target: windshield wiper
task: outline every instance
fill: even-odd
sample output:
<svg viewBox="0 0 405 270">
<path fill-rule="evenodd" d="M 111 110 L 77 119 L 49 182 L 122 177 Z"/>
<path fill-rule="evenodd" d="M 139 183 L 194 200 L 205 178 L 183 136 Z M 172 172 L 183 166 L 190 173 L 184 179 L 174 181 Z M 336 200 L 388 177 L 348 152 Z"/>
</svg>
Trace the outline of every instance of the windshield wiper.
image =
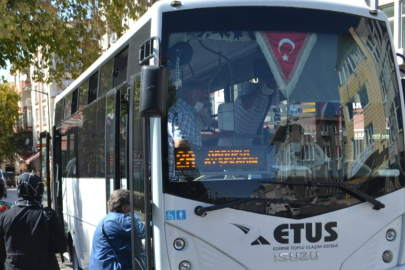
<svg viewBox="0 0 405 270">
<path fill-rule="evenodd" d="M 307 202 L 292 200 L 280 198 L 244 198 L 246 199 L 241 199 L 225 203 L 212 206 L 205 207 L 201 206 L 197 206 L 194 210 L 194 213 L 199 216 L 205 216 L 206 212 L 211 211 L 227 208 L 236 206 L 251 202 L 265 202 L 279 204 L 287 204 L 308 205 L 313 205 L 313 203 L 311 202 Z"/>
<path fill-rule="evenodd" d="M 368 202 L 374 205 L 373 210 L 379 210 L 386 207 L 385 205 L 379 201 L 365 193 L 357 189 L 358 185 L 354 185 L 352 184 L 335 182 L 335 183 L 322 182 L 312 181 L 304 183 L 302 182 L 292 182 L 288 181 L 283 182 L 269 181 L 260 181 L 260 183 L 272 184 L 300 186 L 327 187 L 335 187 L 340 189 L 344 191 L 363 202 Z M 368 180 L 372 181 L 374 178 Z"/>
<path fill-rule="evenodd" d="M 360 185 L 356 185 L 345 183 L 337 183 L 319 182 L 313 181 L 305 183 L 301 182 L 293 182 L 287 181 L 283 182 L 269 181 L 261 181 L 259 183 L 284 185 L 318 187 L 333 187 L 338 188 L 344 191 L 363 202 L 369 202 L 374 205 L 373 210 L 379 210 L 386 207 L 384 204 L 356 188 Z M 295 201 L 287 199 L 279 198 L 247 198 L 212 206 L 205 207 L 201 206 L 197 206 L 194 210 L 194 213 L 199 216 L 205 216 L 206 212 L 211 211 L 232 207 L 243 204 L 251 202 L 265 202 L 283 204 L 313 205 L 316 205 L 311 202 Z M 372 179 L 368 179 L 371 181 Z"/>
</svg>

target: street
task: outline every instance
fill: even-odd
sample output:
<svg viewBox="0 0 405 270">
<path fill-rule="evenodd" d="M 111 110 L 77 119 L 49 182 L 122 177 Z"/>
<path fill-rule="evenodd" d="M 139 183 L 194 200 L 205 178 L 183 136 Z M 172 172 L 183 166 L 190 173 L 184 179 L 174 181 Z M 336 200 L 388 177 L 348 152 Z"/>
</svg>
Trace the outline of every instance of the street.
<svg viewBox="0 0 405 270">
<path fill-rule="evenodd" d="M 13 187 L 8 187 L 7 194 L 7 198 L 4 198 L 3 201 L 8 202 L 14 203 L 18 198 L 17 192 L 17 188 Z M 61 270 L 69 270 L 73 269 L 72 264 L 67 258 L 67 253 L 65 253 L 65 260 L 63 264 L 61 261 L 61 259 L 59 254 L 56 255 L 58 260 L 59 266 Z"/>
<path fill-rule="evenodd" d="M 17 188 L 15 187 L 8 187 L 7 190 L 7 197 L 2 199 L 4 200 L 2 201 L 14 203 L 16 200 L 17 202 L 18 197 L 17 192 Z"/>
</svg>

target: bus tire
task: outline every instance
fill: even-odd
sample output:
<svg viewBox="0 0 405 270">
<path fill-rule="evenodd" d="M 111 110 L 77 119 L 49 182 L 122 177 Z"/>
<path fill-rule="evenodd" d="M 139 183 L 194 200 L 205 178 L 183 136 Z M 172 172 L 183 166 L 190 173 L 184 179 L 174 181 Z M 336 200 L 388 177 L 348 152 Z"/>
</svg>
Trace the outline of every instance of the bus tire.
<svg viewBox="0 0 405 270">
<path fill-rule="evenodd" d="M 73 270 L 83 270 L 80 266 L 79 261 L 75 247 L 72 240 L 70 241 L 69 242 L 69 251 L 70 261 L 72 264 L 72 266 Z"/>
<path fill-rule="evenodd" d="M 79 262 L 75 247 L 73 246 L 72 254 L 71 263 L 72 261 L 72 266 L 73 270 L 82 270 L 84 269 L 80 268 Z"/>
</svg>

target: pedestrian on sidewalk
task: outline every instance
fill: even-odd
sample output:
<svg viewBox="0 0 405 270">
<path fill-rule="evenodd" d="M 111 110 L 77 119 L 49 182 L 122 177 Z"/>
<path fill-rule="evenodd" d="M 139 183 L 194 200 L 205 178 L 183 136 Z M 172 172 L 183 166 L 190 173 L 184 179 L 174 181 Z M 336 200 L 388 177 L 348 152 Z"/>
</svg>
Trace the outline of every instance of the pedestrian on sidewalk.
<svg viewBox="0 0 405 270">
<path fill-rule="evenodd" d="M 16 202 L 14 206 L 4 213 L 0 218 L 0 261 L 6 260 L 6 270 L 60 270 L 59 265 L 55 254 L 65 252 L 67 248 L 67 240 L 61 225 L 54 210 L 48 207 L 43 208 L 41 203 L 44 190 L 44 185 L 40 177 L 34 173 L 25 173 L 19 176 L 17 190 L 19 198 Z"/>
</svg>

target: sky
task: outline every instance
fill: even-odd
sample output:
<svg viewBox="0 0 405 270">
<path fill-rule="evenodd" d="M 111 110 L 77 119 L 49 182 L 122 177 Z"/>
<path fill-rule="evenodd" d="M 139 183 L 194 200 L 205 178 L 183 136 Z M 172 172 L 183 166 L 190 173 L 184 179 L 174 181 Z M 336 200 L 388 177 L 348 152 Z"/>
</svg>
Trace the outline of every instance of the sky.
<svg viewBox="0 0 405 270">
<path fill-rule="evenodd" d="M 12 82 L 13 81 L 13 77 L 11 76 L 9 71 L 10 67 L 10 66 L 9 62 L 6 69 L 1 69 L 0 67 L 0 77 L 4 76 L 8 82 Z"/>
</svg>

